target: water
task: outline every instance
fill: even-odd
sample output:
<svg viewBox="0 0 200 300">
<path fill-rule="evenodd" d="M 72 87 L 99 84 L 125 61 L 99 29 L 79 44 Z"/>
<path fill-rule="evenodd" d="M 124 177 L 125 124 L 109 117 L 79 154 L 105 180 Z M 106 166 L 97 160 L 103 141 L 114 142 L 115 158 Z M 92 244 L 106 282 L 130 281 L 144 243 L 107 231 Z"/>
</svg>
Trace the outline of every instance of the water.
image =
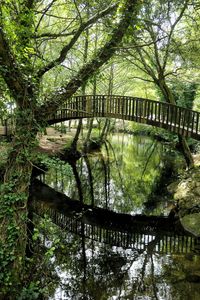
<svg viewBox="0 0 200 300">
<path fill-rule="evenodd" d="M 163 200 L 161 189 L 165 188 L 165 181 L 167 177 L 172 176 L 183 163 L 178 155 L 172 150 L 163 146 L 162 144 L 149 138 L 143 137 L 136 137 L 129 135 L 114 135 L 109 142 L 105 143 L 100 152 L 95 152 L 86 156 L 81 158 L 77 163 L 72 165 L 70 174 L 63 174 L 64 170 L 61 168 L 57 170 L 51 170 L 41 178 L 44 181 L 50 186 L 57 190 L 62 192 L 71 198 L 79 200 L 87 204 L 91 204 L 94 206 L 102 207 L 113 211 L 131 214 L 144 214 L 166 215 L 169 213 L 170 205 L 169 197 Z M 159 194 L 155 191 L 159 188 Z M 176 159 L 176 164 L 173 163 Z M 164 184 L 160 185 L 161 181 Z"/>
<path fill-rule="evenodd" d="M 172 150 L 149 138 L 126 135 L 115 135 L 102 148 L 100 152 L 93 153 L 82 158 L 70 167 L 71 172 L 63 165 L 47 172 L 40 179 L 51 188 L 37 182 L 33 199 L 35 213 L 42 216 L 46 215 L 49 219 L 45 220 L 38 217 L 36 219 L 41 228 L 41 239 L 48 253 L 54 248 L 51 254 L 44 254 L 49 258 L 48 265 L 54 274 L 56 280 L 52 280 L 52 289 L 48 291 L 48 299 L 92 299 L 96 300 L 111 299 L 133 299 L 137 300 L 162 299 L 189 299 L 200 300 L 200 268 L 199 241 L 182 230 L 172 218 L 168 217 L 175 201 L 166 192 L 167 179 L 174 175 L 183 165 L 181 158 Z M 60 193 L 67 195 L 62 197 Z"/>
</svg>

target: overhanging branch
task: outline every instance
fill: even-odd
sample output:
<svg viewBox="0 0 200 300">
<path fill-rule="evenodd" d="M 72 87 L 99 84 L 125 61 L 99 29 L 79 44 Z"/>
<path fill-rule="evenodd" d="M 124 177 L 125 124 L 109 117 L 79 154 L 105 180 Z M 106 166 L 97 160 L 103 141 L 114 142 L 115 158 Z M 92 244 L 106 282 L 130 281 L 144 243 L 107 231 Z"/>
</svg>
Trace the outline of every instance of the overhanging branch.
<svg viewBox="0 0 200 300">
<path fill-rule="evenodd" d="M 110 59 L 115 52 L 117 45 L 121 42 L 126 31 L 129 25 L 132 20 L 133 14 L 137 12 L 137 8 L 138 0 L 127 0 L 123 10 L 121 19 L 116 27 L 113 31 L 110 40 L 98 51 L 97 55 L 93 59 L 80 69 L 76 76 L 75 76 L 64 86 L 60 88 L 60 90 L 49 96 L 49 100 L 41 107 L 38 110 L 37 114 L 39 120 L 43 119 L 53 112 L 61 106 L 63 102 L 65 102 L 67 98 L 71 97 L 82 85 L 85 82 L 105 63 Z"/>
<path fill-rule="evenodd" d="M 111 5 L 102 11 L 98 13 L 94 16 L 92 17 L 86 22 L 81 23 L 80 27 L 78 29 L 74 34 L 69 43 L 63 47 L 58 58 L 52 61 L 38 71 L 37 76 L 37 77 L 41 78 L 44 74 L 56 66 L 61 64 L 65 59 L 69 51 L 74 45 L 75 44 L 82 33 L 87 27 L 93 24 L 101 18 L 105 16 L 109 13 L 113 11 L 118 6 L 114 5 Z"/>
</svg>

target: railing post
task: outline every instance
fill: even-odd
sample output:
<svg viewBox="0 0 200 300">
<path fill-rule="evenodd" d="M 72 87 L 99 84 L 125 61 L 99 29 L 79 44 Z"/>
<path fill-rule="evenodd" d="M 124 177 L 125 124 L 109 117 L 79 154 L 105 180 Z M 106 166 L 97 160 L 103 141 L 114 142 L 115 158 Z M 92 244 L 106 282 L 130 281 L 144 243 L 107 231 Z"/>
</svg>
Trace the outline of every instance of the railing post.
<svg viewBox="0 0 200 300">
<path fill-rule="evenodd" d="M 6 118 L 5 123 L 5 136 L 9 135 L 8 134 L 8 123 Z"/>
<path fill-rule="evenodd" d="M 106 102 L 105 97 L 103 94 L 102 101 L 102 117 L 104 117 L 105 105 L 105 100 Z"/>
<path fill-rule="evenodd" d="M 199 124 L 199 114 L 197 112 L 196 125 L 196 131 L 195 129 L 196 133 L 197 134 L 198 134 L 199 128 L 200 127 Z"/>
<path fill-rule="evenodd" d="M 110 103 L 111 99 L 109 99 L 113 96 L 109 95 L 106 99 L 106 115 L 110 114 Z"/>
</svg>

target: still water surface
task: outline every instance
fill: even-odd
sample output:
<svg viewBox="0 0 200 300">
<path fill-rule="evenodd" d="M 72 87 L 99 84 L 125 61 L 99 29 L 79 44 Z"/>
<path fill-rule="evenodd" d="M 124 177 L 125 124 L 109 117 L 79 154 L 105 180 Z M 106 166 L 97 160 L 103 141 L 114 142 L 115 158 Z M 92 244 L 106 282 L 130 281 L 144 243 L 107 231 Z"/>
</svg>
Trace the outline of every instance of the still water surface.
<svg viewBox="0 0 200 300">
<path fill-rule="evenodd" d="M 183 166 L 183 162 L 177 153 L 157 141 L 144 137 L 136 137 L 129 135 L 113 135 L 108 142 L 103 145 L 101 151 L 86 155 L 70 166 L 70 170 L 65 165 L 57 166 L 39 178 L 52 189 L 47 192 L 45 198 L 41 191 L 40 199 L 35 206 L 36 211 L 48 214 L 56 226 L 51 234 L 45 236 L 44 241 L 45 246 L 50 248 L 54 239 L 58 238 L 63 247 L 57 247 L 53 261 L 56 275 L 58 279 L 56 288 L 49 299 L 89 299 L 93 300 L 120 299 L 141 299 L 145 300 L 156 299 L 183 299 L 200 300 L 200 270 L 199 241 L 174 227 L 174 223 L 168 217 L 174 204 L 172 197 L 166 193 L 166 185 L 169 181 Z M 66 195 L 68 198 L 55 202 L 55 197 L 59 197 L 59 193 L 54 196 L 53 189 Z M 61 201 L 65 201 L 65 209 Z"/>
</svg>

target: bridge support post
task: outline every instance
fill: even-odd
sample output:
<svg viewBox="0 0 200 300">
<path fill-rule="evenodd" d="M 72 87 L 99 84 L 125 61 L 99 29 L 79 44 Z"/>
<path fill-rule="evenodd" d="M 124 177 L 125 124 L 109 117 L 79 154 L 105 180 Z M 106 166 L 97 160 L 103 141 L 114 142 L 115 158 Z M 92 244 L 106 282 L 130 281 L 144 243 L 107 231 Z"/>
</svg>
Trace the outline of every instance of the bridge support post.
<svg viewBox="0 0 200 300">
<path fill-rule="evenodd" d="M 5 136 L 9 135 L 8 134 L 8 123 L 6 118 L 5 123 Z"/>
</svg>

